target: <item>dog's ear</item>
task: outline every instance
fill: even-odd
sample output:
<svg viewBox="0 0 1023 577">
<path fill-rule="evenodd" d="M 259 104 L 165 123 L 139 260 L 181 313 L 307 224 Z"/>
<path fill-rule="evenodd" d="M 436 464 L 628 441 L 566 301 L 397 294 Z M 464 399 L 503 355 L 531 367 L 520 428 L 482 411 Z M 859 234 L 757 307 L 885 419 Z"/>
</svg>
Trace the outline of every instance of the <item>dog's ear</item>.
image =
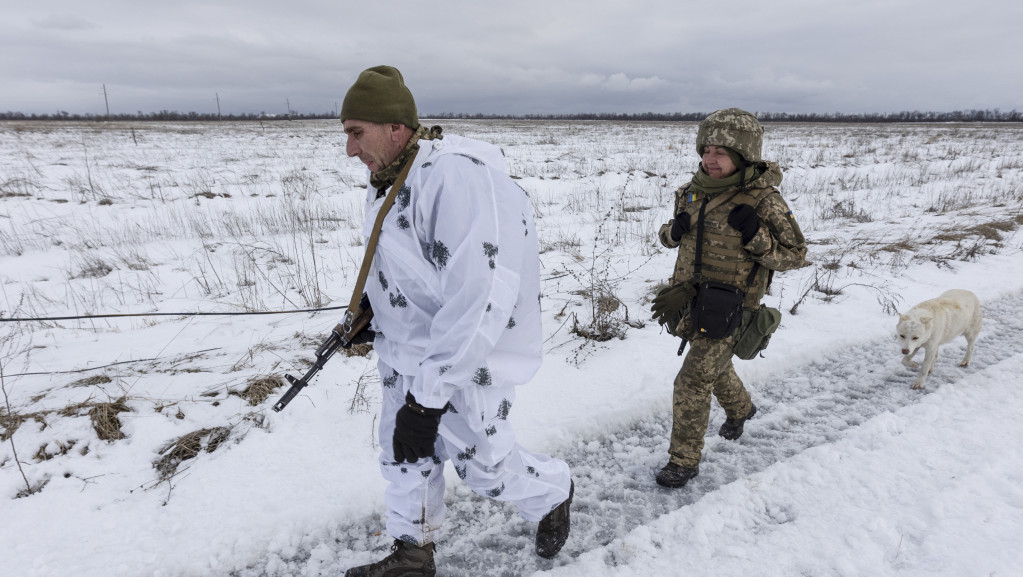
<svg viewBox="0 0 1023 577">
<path fill-rule="evenodd" d="M 900 323 L 902 321 L 908 320 L 909 317 L 907 315 L 899 313 L 899 319 Z"/>
<path fill-rule="evenodd" d="M 929 327 L 934 316 L 930 313 L 926 313 L 921 315 L 918 319 L 924 327 Z"/>
</svg>

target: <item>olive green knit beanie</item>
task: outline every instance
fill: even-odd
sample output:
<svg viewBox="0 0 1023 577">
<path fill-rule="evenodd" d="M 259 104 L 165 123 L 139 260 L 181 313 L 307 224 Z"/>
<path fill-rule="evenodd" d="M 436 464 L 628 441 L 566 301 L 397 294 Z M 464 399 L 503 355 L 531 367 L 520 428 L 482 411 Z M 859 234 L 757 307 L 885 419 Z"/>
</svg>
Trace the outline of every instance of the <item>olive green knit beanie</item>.
<svg viewBox="0 0 1023 577">
<path fill-rule="evenodd" d="M 404 83 L 402 75 L 396 68 L 389 66 L 376 66 L 363 71 L 347 92 L 343 102 L 340 117 L 341 122 L 351 119 L 383 124 L 403 124 L 414 129 L 419 127 L 418 113 L 412 94 Z"/>
</svg>

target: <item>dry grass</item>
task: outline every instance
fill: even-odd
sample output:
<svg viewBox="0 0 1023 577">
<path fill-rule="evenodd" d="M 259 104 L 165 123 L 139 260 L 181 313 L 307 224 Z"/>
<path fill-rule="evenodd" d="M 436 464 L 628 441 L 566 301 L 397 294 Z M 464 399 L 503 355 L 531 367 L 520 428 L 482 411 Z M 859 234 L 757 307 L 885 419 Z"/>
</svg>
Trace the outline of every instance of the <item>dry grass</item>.
<svg viewBox="0 0 1023 577">
<path fill-rule="evenodd" d="M 258 377 L 250 381 L 246 387 L 241 391 L 229 391 L 228 394 L 238 396 L 246 400 L 250 406 L 257 406 L 265 400 L 276 390 L 284 385 L 283 381 L 277 376 L 268 376 L 264 377 Z"/>
<path fill-rule="evenodd" d="M 100 385 L 112 382 L 112 379 L 106 375 L 95 375 L 95 376 L 83 378 L 75 381 L 69 384 L 68 387 L 84 387 Z"/>
<path fill-rule="evenodd" d="M 94 429 L 98 437 L 102 440 L 112 441 L 126 438 L 121 429 L 121 423 L 117 415 L 122 412 L 129 412 L 132 410 L 124 403 L 126 399 L 122 398 L 114 402 L 98 403 L 91 407 L 88 413 Z"/>
<path fill-rule="evenodd" d="M 990 240 L 999 241 L 1003 240 L 1003 233 L 1015 231 L 1020 225 L 1014 220 L 1000 220 L 979 224 L 971 227 L 967 230 L 984 237 Z"/>
<path fill-rule="evenodd" d="M 906 251 L 911 252 L 917 249 L 918 245 L 908 239 L 901 239 L 901 240 L 881 246 L 879 250 L 887 252 L 895 252 Z"/>
<path fill-rule="evenodd" d="M 14 412 L 9 413 L 5 410 L 0 410 L 0 441 L 5 441 L 9 440 L 21 425 L 23 423 L 28 420 L 34 420 L 39 423 L 44 427 L 48 426 L 45 420 L 46 412 L 36 412 L 24 414 Z"/>
<path fill-rule="evenodd" d="M 88 401 L 68 406 L 58 411 L 58 415 L 67 417 L 80 416 L 86 409 L 92 423 L 93 428 L 99 439 L 109 441 L 119 440 L 126 437 L 121 430 L 122 425 L 118 417 L 120 413 L 133 411 L 126 404 L 126 397 L 121 398 L 111 402 L 94 402 Z"/>
<path fill-rule="evenodd" d="M 161 481 L 169 480 L 175 475 L 180 464 L 186 460 L 194 458 L 203 450 L 208 453 L 215 451 L 229 436 L 231 432 L 231 427 L 214 427 L 201 429 L 182 436 L 164 446 L 160 451 L 161 457 L 152 464 L 159 473 Z"/>
<path fill-rule="evenodd" d="M 6 441 L 10 439 L 27 417 L 17 413 L 8 414 L 6 410 L 0 411 L 0 441 Z"/>
<path fill-rule="evenodd" d="M 365 343 L 363 344 L 355 344 L 346 349 L 341 349 L 340 352 L 346 357 L 367 357 L 373 349 L 372 343 Z"/>
<path fill-rule="evenodd" d="M 40 462 L 49 460 L 60 455 L 65 455 L 76 445 L 77 441 L 73 440 L 70 440 L 66 442 L 56 441 L 57 451 L 52 453 L 47 451 L 48 444 L 42 445 L 32 458 Z"/>
</svg>

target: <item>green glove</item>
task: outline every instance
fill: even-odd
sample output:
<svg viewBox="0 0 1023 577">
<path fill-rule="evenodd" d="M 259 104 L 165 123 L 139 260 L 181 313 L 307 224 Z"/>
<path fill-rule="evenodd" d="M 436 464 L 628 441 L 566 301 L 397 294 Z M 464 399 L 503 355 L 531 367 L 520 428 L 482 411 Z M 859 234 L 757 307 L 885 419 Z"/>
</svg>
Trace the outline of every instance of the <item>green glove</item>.
<svg viewBox="0 0 1023 577">
<path fill-rule="evenodd" d="M 687 307 L 696 295 L 696 289 L 689 283 L 682 283 L 661 289 L 652 301 L 651 310 L 654 318 L 658 323 L 663 325 L 667 324 L 669 332 L 673 331 L 680 320 L 682 311 Z"/>
</svg>

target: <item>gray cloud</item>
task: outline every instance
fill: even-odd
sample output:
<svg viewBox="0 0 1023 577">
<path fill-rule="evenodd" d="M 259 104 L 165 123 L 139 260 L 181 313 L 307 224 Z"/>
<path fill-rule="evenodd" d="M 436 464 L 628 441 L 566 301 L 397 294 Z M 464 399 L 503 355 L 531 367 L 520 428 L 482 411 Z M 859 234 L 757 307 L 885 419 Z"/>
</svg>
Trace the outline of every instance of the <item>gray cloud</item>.
<svg viewBox="0 0 1023 577">
<path fill-rule="evenodd" d="M 1023 57 L 1023 42 L 1014 27 L 1023 17 L 1023 4 L 988 0 L 965 3 L 951 0 L 872 0 L 839 4 L 810 0 L 742 1 L 716 5 L 662 0 L 568 3 L 514 0 L 493 4 L 456 0 L 428 3 L 400 0 L 382 5 L 303 0 L 282 4 L 260 0 L 207 3 L 189 0 L 162 4 L 58 0 L 10 7 L 0 27 L 0 111 L 49 112 L 103 113 L 102 85 L 106 84 L 112 112 L 175 110 L 214 113 L 218 94 L 225 113 L 270 112 L 332 112 L 360 70 L 383 62 L 400 67 L 423 112 L 526 113 L 708 111 L 727 106 L 774 112 L 878 112 L 980 108 L 1023 109 L 1023 76 L 1016 72 Z"/>
<path fill-rule="evenodd" d="M 31 21 L 35 27 L 42 29 L 71 30 L 84 30 L 96 27 L 95 23 L 79 17 L 59 14 L 51 14 Z"/>
</svg>

